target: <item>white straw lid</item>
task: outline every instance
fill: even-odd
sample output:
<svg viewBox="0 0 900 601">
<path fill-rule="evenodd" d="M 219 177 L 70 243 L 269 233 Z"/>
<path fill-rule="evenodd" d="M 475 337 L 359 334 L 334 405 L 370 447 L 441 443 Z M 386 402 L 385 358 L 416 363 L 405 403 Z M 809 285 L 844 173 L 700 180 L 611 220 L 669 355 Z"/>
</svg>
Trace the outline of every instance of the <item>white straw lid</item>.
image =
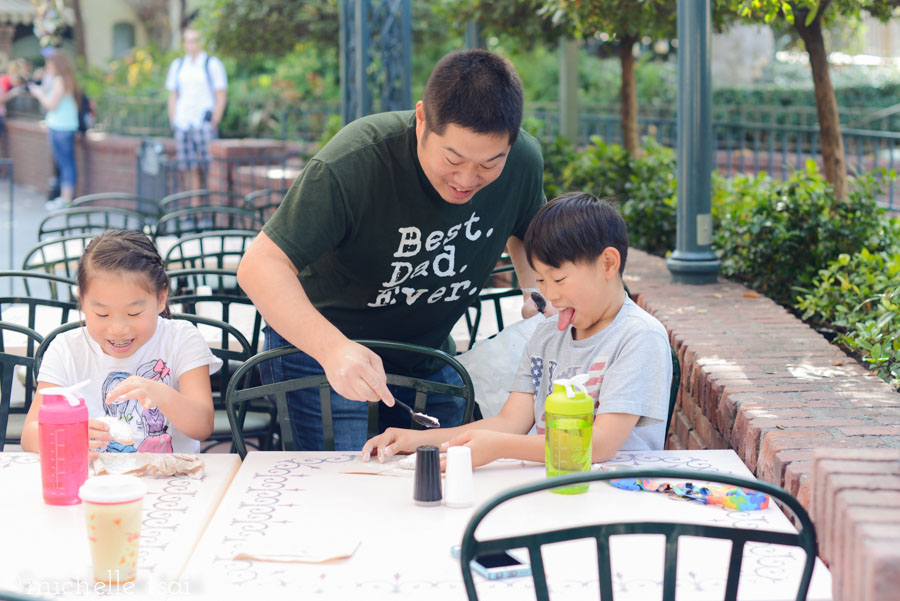
<svg viewBox="0 0 900 601">
<path fill-rule="evenodd" d="M 566 379 L 557 379 L 552 381 L 555 386 L 561 386 L 565 388 L 567 397 L 570 398 L 574 398 L 575 394 L 575 389 L 587 394 L 587 390 L 585 385 L 590 377 L 588 374 L 578 374 Z"/>
<path fill-rule="evenodd" d="M 56 387 L 46 388 L 41 391 L 41 395 L 54 395 L 63 396 L 68 401 L 70 405 L 74 407 L 79 405 L 81 401 L 75 394 L 83 388 L 90 384 L 91 380 L 90 379 L 65 387 Z"/>
<path fill-rule="evenodd" d="M 137 476 L 123 475 L 105 475 L 90 478 L 82 485 L 79 491 L 79 497 L 86 502 L 98 504 L 111 504 L 131 502 L 142 498 L 148 492 L 145 485 Z"/>
</svg>

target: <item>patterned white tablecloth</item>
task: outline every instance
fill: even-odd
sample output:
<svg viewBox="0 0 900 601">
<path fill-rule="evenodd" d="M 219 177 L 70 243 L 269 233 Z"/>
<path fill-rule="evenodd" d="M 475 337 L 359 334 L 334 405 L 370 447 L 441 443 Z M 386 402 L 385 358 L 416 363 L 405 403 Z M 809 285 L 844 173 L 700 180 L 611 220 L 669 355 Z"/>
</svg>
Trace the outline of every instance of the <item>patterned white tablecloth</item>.
<svg viewBox="0 0 900 601">
<path fill-rule="evenodd" d="M 475 506 L 462 509 L 416 506 L 412 500 L 413 472 L 394 468 L 386 475 L 352 474 L 364 467 L 352 453 L 254 453 L 248 454 L 184 571 L 180 592 L 193 598 L 294 599 L 466 599 L 458 562 L 450 556 L 451 545 L 459 544 L 464 527 L 477 506 L 501 490 L 545 477 L 543 465 L 504 460 L 475 470 Z M 622 491 L 598 482 L 584 495 L 566 496 L 545 492 L 511 502 L 481 525 L 480 536 L 537 530 L 591 521 L 664 520 L 693 521 L 747 528 L 791 529 L 789 521 L 776 507 L 761 511 L 735 511 L 678 500 L 656 493 Z M 739 599 L 772 600 L 794 598 L 804 554 L 796 548 L 750 544 L 746 550 Z M 663 538 L 650 536 L 614 540 L 611 545 L 617 600 L 661 598 Z M 728 560 L 728 541 L 683 540 L 679 566 L 678 599 L 720 599 L 724 590 L 724 570 Z M 595 550 L 585 541 L 546 547 L 544 553 L 553 599 L 598 599 Z M 606 465 L 672 467 L 751 476 L 733 451 L 662 451 L 643 453 L 622 453 Z M 233 559 L 237 553 L 286 538 L 312 548 L 341 538 L 360 543 L 350 559 L 321 564 L 274 563 Z M 490 581 L 475 576 L 481 599 L 533 599 L 531 578 Z M 831 577 L 823 564 L 817 562 L 809 599 L 831 599 Z"/>
<path fill-rule="evenodd" d="M 39 456 L 31 453 L 0 453 L 0 546 L 0 589 L 9 589 L 56 598 L 99 598 L 98 592 L 108 592 L 93 584 L 83 505 L 63 507 L 46 505 L 42 499 Z M 238 455 L 208 454 L 202 456 L 206 474 L 200 479 L 177 477 L 142 478 L 149 489 L 144 501 L 139 557 L 139 573 L 134 585 L 121 585 L 114 596 L 131 599 L 162 599 L 172 590 L 176 590 L 180 573 L 240 465 Z"/>
</svg>

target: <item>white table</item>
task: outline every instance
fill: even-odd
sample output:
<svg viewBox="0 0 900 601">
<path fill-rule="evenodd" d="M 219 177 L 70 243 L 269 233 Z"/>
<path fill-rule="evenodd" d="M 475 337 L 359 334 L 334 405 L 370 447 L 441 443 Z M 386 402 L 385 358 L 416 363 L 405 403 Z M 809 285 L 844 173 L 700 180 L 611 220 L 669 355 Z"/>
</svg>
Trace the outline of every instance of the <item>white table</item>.
<svg viewBox="0 0 900 601">
<path fill-rule="evenodd" d="M 499 491 L 544 477 L 544 465 L 503 460 L 475 470 L 475 506 L 463 509 L 416 506 L 412 500 L 413 472 L 394 469 L 391 476 L 347 474 L 361 467 L 352 453 L 301 453 L 249 452 L 185 569 L 181 587 L 191 598 L 306 599 L 466 599 L 459 564 L 449 555 L 477 506 Z M 585 495 L 567 496 L 543 493 L 506 503 L 506 509 L 484 523 L 478 533 L 480 537 L 571 525 L 573 520 L 691 520 L 749 528 L 791 529 L 788 519 L 775 507 L 761 511 L 735 511 L 672 499 L 657 493 L 622 491 L 598 482 Z M 793 598 L 804 555 L 796 548 L 751 545 L 746 552 L 740 599 L 769 600 Z M 662 538 L 646 537 L 614 541 L 612 546 L 616 600 L 661 598 Z M 234 555 L 254 542 L 288 535 L 303 544 L 333 536 L 357 537 L 360 544 L 351 558 L 328 564 L 305 564 L 234 561 Z M 689 540 L 679 563 L 679 600 L 721 599 L 730 542 Z M 597 599 L 596 553 L 587 542 L 574 542 L 544 550 L 553 599 Z M 733 451 L 661 451 L 640 454 L 624 452 L 606 465 L 669 467 L 751 475 Z M 533 599 L 531 578 L 491 581 L 475 576 L 481 599 Z M 809 599 L 831 599 L 831 578 L 824 565 L 817 561 Z"/>
<path fill-rule="evenodd" d="M 0 588 L 67 598 L 92 598 L 98 595 L 93 582 L 83 506 L 53 506 L 45 504 L 42 498 L 39 456 L 31 453 L 0 453 L 0 530 L 3 543 L 0 547 Z M 133 599 L 161 599 L 176 583 L 182 569 L 240 465 L 238 455 L 208 454 L 202 456 L 206 472 L 202 480 L 183 477 L 142 478 L 149 490 L 144 500 L 139 557 L 139 573 L 133 589 L 119 591 L 119 595 Z"/>
</svg>

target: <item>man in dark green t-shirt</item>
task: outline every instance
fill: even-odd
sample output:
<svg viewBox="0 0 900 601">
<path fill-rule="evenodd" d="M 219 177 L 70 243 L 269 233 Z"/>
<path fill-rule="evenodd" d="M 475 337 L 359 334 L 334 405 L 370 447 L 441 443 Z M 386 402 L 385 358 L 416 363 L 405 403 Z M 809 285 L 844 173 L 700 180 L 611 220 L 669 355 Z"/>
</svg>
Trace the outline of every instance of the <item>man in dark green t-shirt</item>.
<svg viewBox="0 0 900 601">
<path fill-rule="evenodd" d="M 304 352 L 277 363 L 263 378 L 272 382 L 325 372 L 331 385 L 336 449 L 359 450 L 365 442 L 368 408 L 357 401 L 394 403 L 384 371 L 451 382 L 455 373 L 434 373 L 438 367 L 426 360 L 411 364 L 394 355 L 378 355 L 350 339 L 380 339 L 414 343 L 453 352 L 448 334 L 484 285 L 504 248 L 509 252 L 522 287 L 536 287 L 534 274 L 524 256 L 522 238 L 533 215 L 545 200 L 542 188 L 543 164 L 537 140 L 520 130 L 523 104 L 521 83 L 511 63 L 493 53 L 477 50 L 450 53 L 437 64 L 414 111 L 377 114 L 350 123 L 310 160 L 241 262 L 238 280 L 267 322 L 266 349 L 292 344 Z M 294 437 L 301 450 L 317 450 L 322 444 L 318 390 L 300 392 L 288 401 Z M 447 426 L 460 424 L 461 399 L 429 399 L 427 411 Z M 526 314 L 536 312 L 533 303 L 526 305 Z M 399 410 L 382 412 L 397 417 Z"/>
</svg>

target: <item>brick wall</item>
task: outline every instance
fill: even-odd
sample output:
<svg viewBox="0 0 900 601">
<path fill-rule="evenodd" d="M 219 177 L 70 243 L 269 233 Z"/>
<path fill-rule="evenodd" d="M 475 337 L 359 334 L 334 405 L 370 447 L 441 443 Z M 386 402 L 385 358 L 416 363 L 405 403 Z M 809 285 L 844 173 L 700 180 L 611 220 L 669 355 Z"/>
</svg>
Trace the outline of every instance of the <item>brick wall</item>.
<svg viewBox="0 0 900 601">
<path fill-rule="evenodd" d="M 78 172 L 75 196 L 98 192 L 123 192 L 134 193 L 136 186 L 137 152 L 142 141 L 138 138 L 108 135 L 100 132 L 90 132 L 85 136 L 76 136 L 76 164 Z M 30 186 L 42 191 L 48 191 L 48 180 L 53 174 L 53 163 L 46 130 L 39 122 L 14 119 L 7 121 L 7 133 L 4 151 L 15 163 L 15 177 L 16 183 Z"/>
<path fill-rule="evenodd" d="M 900 449 L 825 449 L 815 449 L 812 466 L 810 512 L 817 526 L 822 558 L 830 564 L 836 599 L 866 601 L 897 598 L 900 587 Z"/>
<path fill-rule="evenodd" d="M 302 167 L 300 157 L 290 159 L 283 170 L 280 158 L 289 153 L 310 153 L 315 149 L 308 145 L 288 144 L 275 140 L 242 139 L 236 140 L 214 140 L 210 146 L 211 163 L 209 184 L 215 189 L 230 190 L 243 194 L 266 187 L 285 188 L 290 186 Z M 116 192 L 135 193 L 137 189 L 137 158 L 142 138 L 112 135 L 101 132 L 90 132 L 85 136 L 76 136 L 76 162 L 78 173 L 76 196 L 101 192 Z M 46 130 L 39 122 L 14 119 L 7 121 L 7 134 L 0 150 L 15 161 L 15 183 L 31 186 L 42 191 L 47 191 L 49 178 L 53 175 L 53 165 Z M 167 155 L 174 159 L 175 151 L 174 140 L 158 139 Z M 272 162 L 272 156 L 279 157 L 278 161 Z"/>
<path fill-rule="evenodd" d="M 663 322 L 681 361 L 682 383 L 667 444 L 672 448 L 733 448 L 758 477 L 784 487 L 809 508 L 818 531 L 820 554 L 833 571 L 835 600 L 851 601 L 895 598 L 900 582 L 900 394 L 780 306 L 738 284 L 722 280 L 706 287 L 673 284 L 663 260 L 638 251 L 629 251 L 625 280 L 639 304 Z"/>
</svg>

